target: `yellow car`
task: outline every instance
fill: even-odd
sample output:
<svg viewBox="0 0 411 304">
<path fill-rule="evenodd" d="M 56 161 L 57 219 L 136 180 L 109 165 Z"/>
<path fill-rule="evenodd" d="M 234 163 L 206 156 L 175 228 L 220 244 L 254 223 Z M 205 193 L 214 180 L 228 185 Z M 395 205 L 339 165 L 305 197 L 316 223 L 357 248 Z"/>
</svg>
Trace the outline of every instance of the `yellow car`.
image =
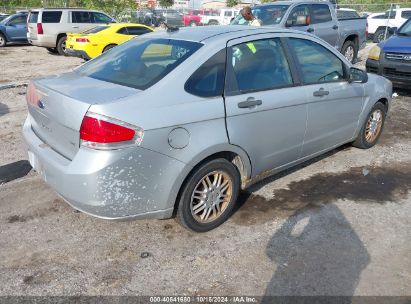
<svg viewBox="0 0 411 304">
<path fill-rule="evenodd" d="M 81 33 L 71 33 L 67 35 L 66 50 L 67 55 L 78 57 L 88 60 L 96 57 L 106 51 L 118 45 L 127 41 L 135 36 L 145 34 L 153 31 L 152 28 L 142 24 L 122 23 L 117 23 L 113 24 L 101 25 L 85 31 Z"/>
</svg>

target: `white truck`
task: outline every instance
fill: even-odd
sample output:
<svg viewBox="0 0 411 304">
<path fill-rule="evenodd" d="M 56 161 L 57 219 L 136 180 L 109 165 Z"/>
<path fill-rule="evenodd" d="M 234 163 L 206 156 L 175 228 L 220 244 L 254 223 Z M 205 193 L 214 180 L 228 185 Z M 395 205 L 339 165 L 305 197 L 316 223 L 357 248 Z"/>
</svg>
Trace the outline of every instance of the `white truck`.
<svg viewBox="0 0 411 304">
<path fill-rule="evenodd" d="M 395 31 L 395 29 L 399 28 L 404 22 L 411 18 L 411 8 L 398 8 L 391 11 L 389 10 L 384 13 L 378 13 L 372 14 L 367 17 L 368 31 L 368 38 L 372 40 L 377 43 L 382 41 L 392 35 Z"/>
</svg>

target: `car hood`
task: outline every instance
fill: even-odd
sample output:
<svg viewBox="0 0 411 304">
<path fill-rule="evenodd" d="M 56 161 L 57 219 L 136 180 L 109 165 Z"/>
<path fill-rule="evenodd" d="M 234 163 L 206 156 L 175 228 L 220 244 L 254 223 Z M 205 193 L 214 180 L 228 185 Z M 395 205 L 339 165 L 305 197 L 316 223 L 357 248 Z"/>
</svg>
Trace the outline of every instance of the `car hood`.
<svg viewBox="0 0 411 304">
<path fill-rule="evenodd" d="M 410 53 L 411 55 L 411 37 L 407 36 L 392 36 L 384 43 L 382 48 L 384 52 L 405 53 Z"/>
</svg>

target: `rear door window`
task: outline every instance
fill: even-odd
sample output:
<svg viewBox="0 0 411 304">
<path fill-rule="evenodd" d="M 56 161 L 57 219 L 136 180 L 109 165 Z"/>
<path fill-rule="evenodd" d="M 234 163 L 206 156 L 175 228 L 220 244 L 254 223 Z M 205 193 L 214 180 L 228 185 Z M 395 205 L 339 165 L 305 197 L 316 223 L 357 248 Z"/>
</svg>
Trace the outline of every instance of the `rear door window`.
<svg viewBox="0 0 411 304">
<path fill-rule="evenodd" d="M 240 94 L 252 91 L 257 91 L 273 89 L 285 87 L 293 85 L 293 80 L 286 56 L 279 38 L 269 39 L 253 41 L 236 45 L 228 49 L 228 64 L 227 62 L 229 77 L 227 91 L 232 94 Z"/>
<path fill-rule="evenodd" d="M 23 25 L 23 24 L 25 25 L 27 20 L 27 16 L 25 15 L 20 15 L 22 16 L 18 16 L 12 19 L 8 24 L 9 25 Z"/>
<path fill-rule="evenodd" d="M 39 12 L 30 12 L 29 20 L 28 23 L 37 23 L 38 19 Z"/>
<path fill-rule="evenodd" d="M 334 54 L 332 52 L 316 42 L 310 40 L 295 38 L 289 38 L 289 43 L 291 48 L 295 55 L 297 61 L 297 65 L 300 70 L 302 78 L 304 84 L 311 84 L 327 82 L 337 82 L 345 79 L 344 65 L 342 61 Z"/>
<path fill-rule="evenodd" d="M 312 11 L 313 23 L 323 23 L 332 21 L 332 18 L 330 10 L 328 5 L 324 4 L 312 4 Z"/>
<path fill-rule="evenodd" d="M 94 23 L 111 23 L 114 21 L 111 18 L 106 15 L 102 13 L 96 12 L 92 12 Z"/>
<path fill-rule="evenodd" d="M 62 11 L 43 11 L 42 16 L 42 23 L 60 23 L 61 18 L 62 14 Z"/>
<path fill-rule="evenodd" d="M 138 39 L 133 39 L 114 48 L 80 67 L 76 71 L 81 75 L 142 90 L 146 89 L 159 81 L 168 74 L 200 48 L 202 44 L 195 42 L 170 39 L 148 39 L 140 38 Z"/>
<path fill-rule="evenodd" d="M 86 11 L 73 11 L 72 14 L 72 22 L 75 23 L 92 23 L 90 13 Z"/>
<path fill-rule="evenodd" d="M 211 97 L 222 96 L 224 87 L 225 61 L 226 63 L 226 49 L 223 49 L 209 59 L 199 68 L 193 73 L 187 81 L 185 85 L 185 90 L 189 93 L 197 96 L 204 97 Z"/>
</svg>

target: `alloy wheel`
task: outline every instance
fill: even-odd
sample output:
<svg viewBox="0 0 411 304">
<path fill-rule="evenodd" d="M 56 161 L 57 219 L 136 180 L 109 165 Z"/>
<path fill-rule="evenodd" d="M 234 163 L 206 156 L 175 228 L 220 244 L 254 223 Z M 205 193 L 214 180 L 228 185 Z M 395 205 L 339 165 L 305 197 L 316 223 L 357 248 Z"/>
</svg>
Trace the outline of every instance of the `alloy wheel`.
<svg viewBox="0 0 411 304">
<path fill-rule="evenodd" d="M 371 143 L 375 141 L 381 132 L 383 119 L 383 114 L 381 110 L 380 109 L 376 109 L 369 117 L 366 127 L 365 132 L 365 138 L 368 143 Z"/>
</svg>

